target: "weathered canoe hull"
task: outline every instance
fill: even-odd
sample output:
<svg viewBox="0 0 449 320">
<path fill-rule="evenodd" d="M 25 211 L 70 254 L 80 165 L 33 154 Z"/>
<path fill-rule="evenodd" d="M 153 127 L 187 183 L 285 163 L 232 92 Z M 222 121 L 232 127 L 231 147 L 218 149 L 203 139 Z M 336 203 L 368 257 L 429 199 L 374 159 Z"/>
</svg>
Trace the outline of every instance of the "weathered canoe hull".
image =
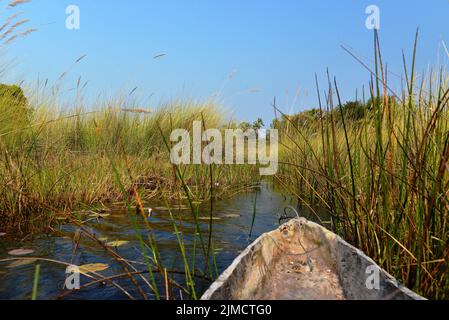
<svg viewBox="0 0 449 320">
<path fill-rule="evenodd" d="M 274 231 L 263 235 L 247 248 L 204 294 L 201 300 L 255 300 L 259 299 L 276 300 L 290 300 L 299 299 L 308 300 L 321 299 L 352 300 L 423 300 L 423 298 L 400 284 L 393 277 L 376 265 L 374 261 L 333 233 L 319 225 L 301 218 L 290 221 Z"/>
</svg>

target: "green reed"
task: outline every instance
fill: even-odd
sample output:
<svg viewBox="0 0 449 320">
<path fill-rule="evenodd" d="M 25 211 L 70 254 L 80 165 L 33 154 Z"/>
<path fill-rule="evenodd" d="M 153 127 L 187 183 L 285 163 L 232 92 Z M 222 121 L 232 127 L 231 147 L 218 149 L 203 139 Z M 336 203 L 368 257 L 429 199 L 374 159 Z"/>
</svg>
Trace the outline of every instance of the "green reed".
<svg viewBox="0 0 449 320">
<path fill-rule="evenodd" d="M 190 129 L 194 120 L 204 119 L 210 126 L 219 128 L 223 126 L 225 117 L 215 104 L 205 103 L 175 102 L 163 105 L 151 114 L 134 113 L 140 109 L 127 109 L 118 101 L 112 101 L 94 111 L 72 110 L 63 112 L 49 105 L 31 106 L 31 113 L 26 115 L 27 119 L 13 120 L 21 117 L 17 114 L 12 118 L 4 114 L 0 117 L 0 171 L 0 224 L 4 227 L 14 227 L 25 231 L 30 226 L 45 226 L 54 221 L 52 215 L 44 212 L 35 202 L 12 190 L 26 190 L 39 199 L 54 207 L 66 210 L 73 210 L 107 205 L 114 202 L 125 202 L 125 197 L 110 166 L 111 158 L 116 165 L 125 189 L 129 190 L 135 186 L 143 200 L 168 198 L 177 200 L 180 190 L 171 165 L 166 147 L 159 130 L 159 125 L 165 137 L 170 133 L 170 128 L 181 128 Z M 253 183 L 254 179 L 250 167 L 224 166 L 212 171 L 209 166 L 185 167 L 182 173 L 196 201 L 207 201 L 211 196 L 223 197 Z M 209 188 L 202 187 L 209 185 L 211 175 L 222 187 L 211 193 Z M 145 182 L 149 178 L 155 180 L 154 187 Z"/>
<path fill-rule="evenodd" d="M 282 164 L 278 178 L 289 191 L 297 196 L 300 202 L 310 206 L 317 205 L 328 210 L 332 217 L 334 230 L 366 252 L 384 268 L 410 288 L 430 298 L 445 299 L 449 297 L 449 274 L 448 269 L 449 247 L 449 136 L 448 79 L 443 69 L 421 76 L 420 83 L 416 74 L 416 63 L 418 40 L 417 34 L 412 56 L 411 68 L 408 70 L 404 54 L 405 89 L 399 96 L 391 90 L 387 81 L 388 72 L 383 61 L 378 36 L 376 32 L 374 43 L 375 64 L 369 88 L 370 99 L 366 103 L 366 114 L 362 119 L 353 120 L 344 113 L 337 83 L 329 80 L 329 87 L 323 96 L 317 82 L 317 88 L 320 110 L 292 117 L 284 114 L 278 124 L 282 136 L 280 157 Z"/>
</svg>

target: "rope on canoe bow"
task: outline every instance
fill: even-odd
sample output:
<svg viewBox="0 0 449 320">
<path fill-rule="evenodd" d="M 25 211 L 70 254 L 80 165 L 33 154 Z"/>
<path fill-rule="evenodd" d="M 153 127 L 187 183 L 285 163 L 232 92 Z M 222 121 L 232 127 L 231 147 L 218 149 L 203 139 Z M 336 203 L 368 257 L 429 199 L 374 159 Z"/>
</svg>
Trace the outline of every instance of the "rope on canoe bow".
<svg viewBox="0 0 449 320">
<path fill-rule="evenodd" d="M 298 219 L 301 217 L 297 210 L 292 206 L 287 206 L 285 207 L 284 208 L 284 214 L 280 216 L 279 217 L 279 224 L 282 224 L 282 221 L 287 220 L 289 220 L 293 218 L 294 217 L 290 217 L 289 214 L 288 210 L 291 210 L 295 214 Z"/>
</svg>

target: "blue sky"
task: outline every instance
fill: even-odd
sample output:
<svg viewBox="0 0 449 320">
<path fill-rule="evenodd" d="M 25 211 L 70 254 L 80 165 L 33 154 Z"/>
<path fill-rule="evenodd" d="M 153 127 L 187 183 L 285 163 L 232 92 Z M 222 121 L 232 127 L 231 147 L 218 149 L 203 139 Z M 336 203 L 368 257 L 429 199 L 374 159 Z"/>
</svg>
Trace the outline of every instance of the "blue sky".
<svg viewBox="0 0 449 320">
<path fill-rule="evenodd" d="M 89 81 L 85 94 L 90 100 L 101 94 L 112 97 L 127 93 L 137 86 L 136 95 L 149 107 L 155 107 L 159 102 L 180 98 L 208 99 L 218 93 L 223 105 L 241 120 L 253 120 L 261 115 L 267 122 L 274 116 L 271 106 L 274 95 L 278 98 L 280 108 L 288 112 L 295 112 L 317 106 L 314 77 L 316 71 L 322 84 L 326 83 L 325 73 L 327 66 L 337 78 L 344 100 L 354 98 L 356 89 L 368 83 L 369 75 L 358 63 L 340 48 L 341 43 L 353 47 L 368 63 L 372 56 L 372 31 L 365 28 L 365 8 L 372 4 L 379 6 L 381 22 L 380 34 L 384 57 L 390 69 L 398 74 L 402 72 L 402 48 L 410 57 L 416 27 L 420 28 L 418 68 L 422 70 L 436 63 L 438 58 L 447 59 L 441 46 L 442 40 L 449 44 L 449 0 L 420 1 L 406 0 L 383 1 L 329 0 L 247 0 L 243 1 L 227 0 L 154 1 L 150 0 L 35 0 L 20 7 L 31 20 L 29 26 L 39 28 L 37 32 L 9 46 L 2 59 L 14 59 L 15 65 L 8 76 L 15 81 L 26 80 L 28 84 L 35 82 L 38 76 L 53 82 L 70 67 L 69 76 L 65 83 L 66 89 L 73 87 L 79 76 Z M 78 5 L 81 11 L 81 30 L 71 32 L 65 28 L 65 8 L 71 4 Z M 87 58 L 71 69 L 73 61 L 85 54 Z M 164 52 L 166 57 L 155 60 L 151 57 Z"/>
</svg>

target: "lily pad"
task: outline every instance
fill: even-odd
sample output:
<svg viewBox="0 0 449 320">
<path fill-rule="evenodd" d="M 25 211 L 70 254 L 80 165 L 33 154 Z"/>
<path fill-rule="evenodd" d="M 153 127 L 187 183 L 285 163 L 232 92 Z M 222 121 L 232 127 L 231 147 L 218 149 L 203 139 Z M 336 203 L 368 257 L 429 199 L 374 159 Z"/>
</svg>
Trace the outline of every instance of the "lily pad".
<svg viewBox="0 0 449 320">
<path fill-rule="evenodd" d="M 119 247 L 125 245 L 129 243 L 128 241 L 111 241 L 113 242 L 109 242 L 108 241 L 107 246 L 112 247 Z"/>
<path fill-rule="evenodd" d="M 14 256 L 23 256 L 33 254 L 35 251 L 31 249 L 14 249 L 16 250 L 9 251 L 8 254 Z"/>
<path fill-rule="evenodd" d="M 93 264 L 88 264 L 80 266 L 79 267 L 79 271 L 82 273 L 86 274 L 98 272 L 106 270 L 109 268 L 109 265 L 101 263 L 97 263 Z"/>
</svg>

